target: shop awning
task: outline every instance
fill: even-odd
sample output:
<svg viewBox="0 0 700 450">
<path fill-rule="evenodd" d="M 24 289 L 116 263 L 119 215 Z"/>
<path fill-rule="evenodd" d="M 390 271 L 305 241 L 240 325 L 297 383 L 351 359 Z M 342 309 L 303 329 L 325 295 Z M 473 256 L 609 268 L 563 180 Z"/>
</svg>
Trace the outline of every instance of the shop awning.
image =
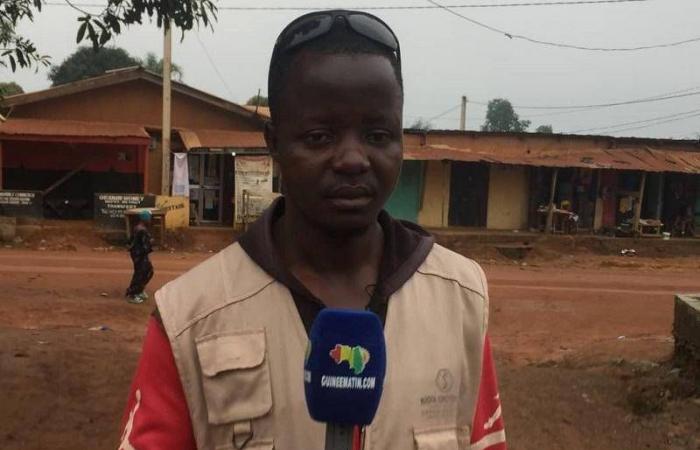
<svg viewBox="0 0 700 450">
<path fill-rule="evenodd" d="M 0 140 L 29 140 L 59 142 L 128 144 L 139 145 L 149 145 L 150 137 L 143 126 L 133 124 L 81 121 L 10 118 L 0 124 Z"/>
<path fill-rule="evenodd" d="M 408 160 L 447 160 L 547 167 L 572 167 L 598 169 L 636 170 L 650 172 L 671 172 L 700 174 L 700 152 L 654 149 L 648 146 L 608 149 L 598 148 L 562 150 L 529 148 L 523 149 L 500 148 L 487 151 L 474 151 L 469 148 L 462 148 L 441 144 L 430 144 L 426 145 L 410 144 L 405 146 L 404 158 Z"/>
<path fill-rule="evenodd" d="M 178 133 L 185 147 L 188 151 L 198 149 L 220 149 L 233 150 L 240 149 L 244 150 L 249 149 L 265 149 L 266 145 L 264 139 L 263 133 L 258 131 L 235 131 L 225 130 L 203 129 L 191 130 L 179 129 Z"/>
</svg>

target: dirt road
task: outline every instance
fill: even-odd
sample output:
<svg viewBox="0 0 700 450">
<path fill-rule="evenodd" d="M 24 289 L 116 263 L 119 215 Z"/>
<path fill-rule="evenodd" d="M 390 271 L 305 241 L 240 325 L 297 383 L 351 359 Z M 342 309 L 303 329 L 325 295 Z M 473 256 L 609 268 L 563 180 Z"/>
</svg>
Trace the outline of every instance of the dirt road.
<svg viewBox="0 0 700 450">
<path fill-rule="evenodd" d="M 505 417 L 511 449 L 700 449 L 700 404 L 692 399 L 677 400 L 672 381 L 667 361 L 672 349 L 671 331 L 674 293 L 680 291 L 700 291 L 697 260 L 669 270 L 645 267 L 626 269 L 602 262 L 595 268 L 568 268 L 549 263 L 545 265 L 484 265 L 490 281 L 491 303 L 490 331 L 499 367 Z M 3 397 L 0 412 L 0 449 L 116 449 L 122 410 L 130 379 L 138 358 L 145 322 L 154 304 L 128 305 L 122 296 L 131 272 L 130 259 L 122 252 L 53 252 L 0 250 L 0 391 Z M 157 273 L 149 288 L 150 292 L 210 255 L 206 254 L 158 253 L 152 257 Z M 633 413 L 637 393 L 641 396 L 639 414 Z M 652 403 L 656 395 L 664 398 L 659 409 Z"/>
</svg>

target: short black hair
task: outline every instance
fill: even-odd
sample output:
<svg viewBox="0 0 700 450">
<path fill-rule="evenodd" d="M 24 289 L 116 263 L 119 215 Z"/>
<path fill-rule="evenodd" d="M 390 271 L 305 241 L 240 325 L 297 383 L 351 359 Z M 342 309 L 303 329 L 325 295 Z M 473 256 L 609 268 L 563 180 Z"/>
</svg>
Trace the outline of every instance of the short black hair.
<svg viewBox="0 0 700 450">
<path fill-rule="evenodd" d="M 280 99 L 295 58 L 302 50 L 330 54 L 367 54 L 385 56 L 390 61 L 403 96 L 403 81 L 400 61 L 394 51 L 363 36 L 353 31 L 346 24 L 342 26 L 334 25 L 329 33 L 302 44 L 292 50 L 282 53 L 271 60 L 268 79 L 268 101 L 271 119 L 275 123 L 279 107 Z"/>
</svg>

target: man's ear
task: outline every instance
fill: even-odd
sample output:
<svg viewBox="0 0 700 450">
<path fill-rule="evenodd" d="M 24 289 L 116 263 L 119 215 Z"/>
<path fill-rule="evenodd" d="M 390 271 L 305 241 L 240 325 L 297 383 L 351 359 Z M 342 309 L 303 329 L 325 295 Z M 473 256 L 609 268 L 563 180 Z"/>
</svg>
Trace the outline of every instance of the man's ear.
<svg viewBox="0 0 700 450">
<path fill-rule="evenodd" d="M 270 121 L 265 122 L 264 136 L 267 148 L 269 152 L 273 159 L 277 160 L 279 154 L 279 150 L 277 144 L 277 137 L 276 133 L 277 131 L 275 125 Z"/>
</svg>

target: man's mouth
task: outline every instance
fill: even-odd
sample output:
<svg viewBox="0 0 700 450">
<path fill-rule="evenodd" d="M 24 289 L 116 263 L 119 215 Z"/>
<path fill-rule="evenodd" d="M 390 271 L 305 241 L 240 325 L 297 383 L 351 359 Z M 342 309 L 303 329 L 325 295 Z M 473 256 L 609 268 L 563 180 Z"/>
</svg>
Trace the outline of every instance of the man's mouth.
<svg viewBox="0 0 700 450">
<path fill-rule="evenodd" d="M 355 186 L 351 185 L 345 185 L 334 188 L 325 196 L 335 208 L 342 209 L 357 209 L 367 206 L 373 199 L 372 191 L 367 186 L 359 185 Z"/>
</svg>

